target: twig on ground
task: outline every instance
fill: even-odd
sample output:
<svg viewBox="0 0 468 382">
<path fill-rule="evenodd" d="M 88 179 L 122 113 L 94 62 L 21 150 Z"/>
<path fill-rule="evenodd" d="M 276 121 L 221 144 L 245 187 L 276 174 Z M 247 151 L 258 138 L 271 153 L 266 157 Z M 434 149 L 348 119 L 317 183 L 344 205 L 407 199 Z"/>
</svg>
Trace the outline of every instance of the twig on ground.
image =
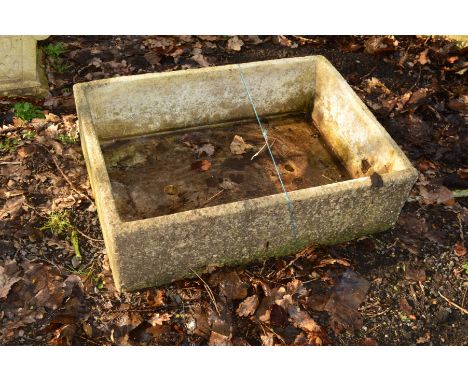
<svg viewBox="0 0 468 382">
<path fill-rule="evenodd" d="M 25 128 L 27 128 L 27 126 L 8 126 L 10 127 L 0 128 L 0 135 L 3 135 L 11 132 L 15 132 L 21 130 Z"/>
<path fill-rule="evenodd" d="M 0 161 L 0 165 L 19 165 L 22 163 L 18 161 L 11 162 L 3 161 L 1 163 Z"/>
<path fill-rule="evenodd" d="M 463 225 L 462 220 L 460 216 L 460 212 L 459 214 L 458 212 L 457 217 L 459 223 L 460 235 L 461 242 L 462 242 L 463 244 L 464 240 Z"/>
<path fill-rule="evenodd" d="M 92 199 L 84 193 L 77 189 L 73 184 L 68 177 L 63 171 L 55 158 L 54 154 L 44 145 L 39 143 L 38 144 L 46 150 L 50 155 L 56 167 L 62 176 L 72 189 L 81 196 L 87 199 L 91 202 L 94 203 Z"/>
<path fill-rule="evenodd" d="M 203 203 L 201 204 L 199 208 L 201 208 L 205 206 L 209 203 L 214 199 L 220 195 L 221 193 L 225 191 L 225 189 L 223 189 L 221 190 L 215 194 Z"/>
<path fill-rule="evenodd" d="M 190 269 L 202 282 L 213 304 L 219 316 L 221 315 L 219 310 L 213 293 L 211 289 L 207 283 L 202 279 L 200 275 L 191 268 Z"/>
<path fill-rule="evenodd" d="M 374 67 L 366 74 L 360 78 L 362 80 L 368 77 L 376 70 L 377 66 Z"/>
<path fill-rule="evenodd" d="M 336 182 L 336 181 L 323 174 L 321 174 L 321 176 L 330 181 L 335 182 Z"/>
<path fill-rule="evenodd" d="M 421 74 L 421 70 L 422 70 L 420 66 L 419 71 L 419 72 L 416 82 L 410 87 L 409 91 L 413 91 L 411 90 L 416 87 L 419 82 Z"/>
<path fill-rule="evenodd" d="M 96 239 L 89 236 L 75 227 L 76 231 L 84 237 L 91 241 L 102 242 L 104 242 L 104 240 L 100 239 Z"/>
<path fill-rule="evenodd" d="M 295 35 L 291 36 L 302 41 L 309 42 L 317 43 L 317 40 L 312 39 L 303 37 L 301 36 Z"/>
<path fill-rule="evenodd" d="M 458 305 L 452 301 L 450 300 L 439 292 L 438 292 L 439 294 L 446 302 L 455 307 L 461 311 L 465 314 L 468 314 L 468 310 Z"/>
<path fill-rule="evenodd" d="M 462 300 L 462 304 L 461 305 L 463 309 L 464 307 L 465 299 L 468 288 L 468 284 L 466 287 L 465 285 L 465 290 L 464 295 Z"/>
<path fill-rule="evenodd" d="M 266 143 L 251 157 L 251 161 L 252 160 L 256 157 L 267 147 L 267 143 Z M 274 144 L 276 141 L 276 140 L 275 138 L 271 144 L 270 143 L 270 148 L 272 148 Z"/>
</svg>

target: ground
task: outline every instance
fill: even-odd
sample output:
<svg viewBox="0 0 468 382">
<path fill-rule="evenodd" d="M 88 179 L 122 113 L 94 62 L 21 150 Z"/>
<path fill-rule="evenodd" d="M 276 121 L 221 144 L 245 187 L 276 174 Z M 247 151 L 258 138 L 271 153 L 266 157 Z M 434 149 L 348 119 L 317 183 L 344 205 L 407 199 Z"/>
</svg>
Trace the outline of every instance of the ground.
<svg viewBox="0 0 468 382">
<path fill-rule="evenodd" d="M 30 344 L 117 345 L 200 345 L 205 344 L 262 345 L 468 345 L 467 307 L 468 273 L 467 239 L 468 137 L 467 125 L 468 103 L 466 80 L 467 50 L 448 40 L 429 36 L 410 37 L 212 36 L 153 36 L 53 37 L 42 43 L 51 93 L 45 100 L 0 98 L 0 211 L 0 343 L 11 345 Z M 72 87 L 74 83 L 119 76 L 305 55 L 322 54 L 330 60 L 369 107 L 419 171 L 419 177 L 393 230 L 330 247 L 310 248 L 289 257 L 236 268 L 222 268 L 191 279 L 135 293 L 118 293 L 114 288 L 79 141 Z M 27 107 L 13 107 L 19 102 L 32 102 L 38 109 Z"/>
</svg>

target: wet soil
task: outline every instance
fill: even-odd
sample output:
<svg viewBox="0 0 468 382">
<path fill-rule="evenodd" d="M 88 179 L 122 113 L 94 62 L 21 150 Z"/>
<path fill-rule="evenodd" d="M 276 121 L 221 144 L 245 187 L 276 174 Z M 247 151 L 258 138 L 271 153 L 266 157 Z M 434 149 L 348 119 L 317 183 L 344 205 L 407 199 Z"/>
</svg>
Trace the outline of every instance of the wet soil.
<svg viewBox="0 0 468 382">
<path fill-rule="evenodd" d="M 117 208 L 122 220 L 127 221 L 158 216 L 280 193 L 282 188 L 268 150 L 264 147 L 259 155 L 253 156 L 266 144 L 257 121 L 233 122 L 222 127 L 210 128 L 128 139 L 101 145 L 111 182 Z M 323 140 L 315 126 L 301 114 L 276 118 L 264 118 L 263 125 L 267 130 L 273 154 L 287 191 L 292 191 L 351 179 L 346 170 Z M 230 146 L 236 135 L 241 137 L 245 143 L 244 153 L 232 153 Z"/>
</svg>

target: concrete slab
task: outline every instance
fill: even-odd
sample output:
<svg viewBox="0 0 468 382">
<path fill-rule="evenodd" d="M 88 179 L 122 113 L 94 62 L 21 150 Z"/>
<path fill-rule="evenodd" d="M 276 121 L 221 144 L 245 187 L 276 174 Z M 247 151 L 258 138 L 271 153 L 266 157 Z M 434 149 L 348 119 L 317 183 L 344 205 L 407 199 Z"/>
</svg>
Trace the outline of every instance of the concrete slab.
<svg viewBox="0 0 468 382">
<path fill-rule="evenodd" d="M 308 245 L 326 245 L 345 241 L 392 228 L 417 176 L 417 172 L 396 144 L 342 77 L 323 56 L 311 56 L 241 64 L 259 114 L 266 116 L 303 112 L 310 116 L 324 138 L 344 164 L 353 179 L 331 184 L 289 192 L 297 225 L 298 239 L 293 241 L 290 228 L 290 217 L 284 195 L 278 194 L 140 220 L 124 221 L 120 217 L 113 197 L 111 184 L 100 145 L 114 139 L 202 127 L 219 128 L 227 121 L 251 119 L 253 114 L 236 65 L 124 77 L 78 84 L 74 88 L 82 145 L 93 190 L 107 250 L 117 288 L 126 291 L 164 284 L 181 278 L 194 276 L 193 270 L 200 272 L 213 265 L 239 264 L 268 257 L 288 255 Z M 375 171 L 381 175 L 384 185 L 373 187 L 370 177 Z"/>
<path fill-rule="evenodd" d="M 45 39 L 49 36 L 0 36 L 0 95 L 5 96 L 25 96 L 25 95 L 42 97 L 48 95 L 49 89 L 47 80 L 41 57 L 41 52 L 37 50 L 37 41 Z"/>
</svg>

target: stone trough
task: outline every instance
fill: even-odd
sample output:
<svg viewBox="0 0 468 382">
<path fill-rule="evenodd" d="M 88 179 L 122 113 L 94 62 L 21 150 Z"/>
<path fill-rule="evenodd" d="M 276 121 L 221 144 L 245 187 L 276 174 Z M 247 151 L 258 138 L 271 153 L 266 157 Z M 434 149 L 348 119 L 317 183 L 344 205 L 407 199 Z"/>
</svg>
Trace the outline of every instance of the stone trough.
<svg viewBox="0 0 468 382">
<path fill-rule="evenodd" d="M 115 185 L 110 176 L 111 168 L 102 150 L 106 144 L 136 137 L 156 137 L 171 134 L 224 128 L 245 121 L 253 121 L 253 111 L 240 78 L 239 68 L 235 65 L 124 77 L 78 84 L 74 88 L 82 145 L 115 283 L 119 290 L 129 291 L 151 286 L 156 286 L 194 275 L 214 266 L 239 264 L 266 258 L 291 254 L 309 245 L 327 245 L 386 230 L 393 226 L 418 174 L 401 150 L 332 65 L 322 55 L 248 63 L 241 66 L 259 114 L 264 118 L 301 113 L 314 124 L 324 141 L 348 172 L 350 178 L 288 191 L 292 204 L 297 236 L 293 239 L 290 215 L 284 194 L 280 191 L 261 196 L 224 203 L 139 219 L 124 217 L 117 201 Z M 145 172 L 136 166 L 126 169 L 137 174 Z M 277 143 L 272 149 L 280 151 L 282 143 Z"/>
</svg>

